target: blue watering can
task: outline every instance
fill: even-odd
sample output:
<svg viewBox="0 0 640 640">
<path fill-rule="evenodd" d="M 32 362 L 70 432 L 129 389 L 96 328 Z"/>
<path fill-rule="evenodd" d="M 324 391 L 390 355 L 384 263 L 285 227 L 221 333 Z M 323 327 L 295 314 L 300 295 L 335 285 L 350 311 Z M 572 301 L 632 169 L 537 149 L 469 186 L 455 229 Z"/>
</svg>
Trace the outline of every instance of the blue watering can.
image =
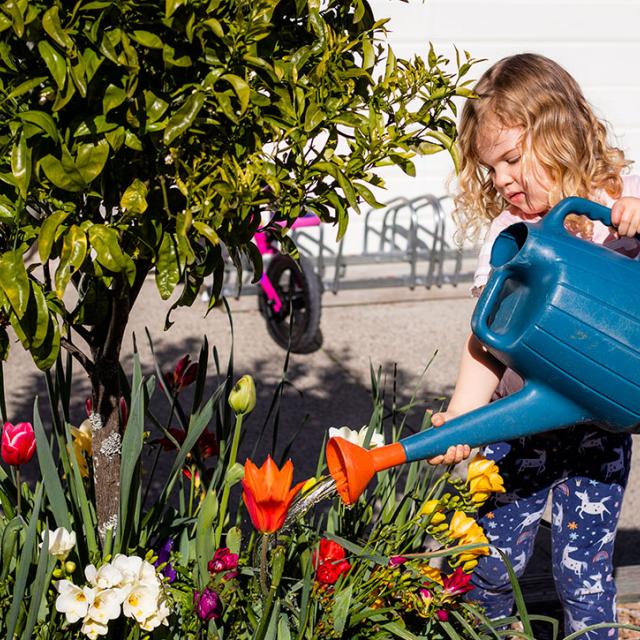
<svg viewBox="0 0 640 640">
<path fill-rule="evenodd" d="M 327 444 L 327 462 L 344 502 L 353 503 L 378 470 L 444 453 L 451 445 L 466 443 L 474 447 L 595 420 L 611 431 L 640 431 L 640 262 L 574 236 L 564 229 L 564 217 L 573 212 L 611 225 L 610 209 L 582 198 L 570 197 L 559 203 L 537 223 L 517 223 L 504 230 L 496 239 L 491 253 L 492 274 L 478 301 L 471 321 L 473 333 L 497 359 L 525 378 L 523 390 L 451 420 L 440 428 L 424 431 L 387 446 L 368 451 L 337 437 Z"/>
</svg>

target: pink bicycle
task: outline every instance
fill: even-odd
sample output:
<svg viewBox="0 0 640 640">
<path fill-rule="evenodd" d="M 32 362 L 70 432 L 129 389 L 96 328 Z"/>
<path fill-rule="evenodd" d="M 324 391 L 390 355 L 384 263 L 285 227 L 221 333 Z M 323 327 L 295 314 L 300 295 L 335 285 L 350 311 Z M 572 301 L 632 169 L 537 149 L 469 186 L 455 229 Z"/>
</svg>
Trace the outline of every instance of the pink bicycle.
<svg viewBox="0 0 640 640">
<path fill-rule="evenodd" d="M 260 312 L 265 319 L 268 332 L 278 345 L 295 353 L 310 353 L 319 349 L 322 344 L 322 334 L 320 328 L 322 285 L 321 279 L 315 271 L 313 264 L 307 257 L 301 255 L 298 260 L 279 252 L 276 234 L 267 227 L 256 232 L 254 239 L 260 254 L 267 257 L 264 270 L 259 282 L 258 299 Z M 295 220 L 291 229 L 321 225 L 320 219 L 314 215 L 306 215 Z"/>
</svg>

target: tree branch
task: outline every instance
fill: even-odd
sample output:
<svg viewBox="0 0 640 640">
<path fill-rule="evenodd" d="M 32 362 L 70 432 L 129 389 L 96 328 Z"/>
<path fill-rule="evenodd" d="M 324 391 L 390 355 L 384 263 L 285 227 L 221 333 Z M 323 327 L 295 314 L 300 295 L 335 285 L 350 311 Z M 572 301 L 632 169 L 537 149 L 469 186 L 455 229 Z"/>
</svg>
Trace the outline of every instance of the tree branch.
<svg viewBox="0 0 640 640">
<path fill-rule="evenodd" d="M 67 338 L 61 336 L 61 346 L 70 353 L 81 365 L 90 376 L 94 370 L 94 363 L 82 350 L 75 345 Z"/>
</svg>

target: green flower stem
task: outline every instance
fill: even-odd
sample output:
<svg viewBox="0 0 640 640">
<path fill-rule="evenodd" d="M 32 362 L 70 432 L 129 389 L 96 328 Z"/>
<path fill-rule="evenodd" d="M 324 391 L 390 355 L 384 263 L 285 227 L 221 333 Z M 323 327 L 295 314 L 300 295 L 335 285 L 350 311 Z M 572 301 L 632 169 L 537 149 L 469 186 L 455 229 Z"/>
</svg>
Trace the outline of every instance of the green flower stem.
<svg viewBox="0 0 640 640">
<path fill-rule="evenodd" d="M 268 629 L 275 597 L 280 584 L 283 573 L 285 561 L 285 551 L 283 547 L 279 546 L 274 550 L 272 557 L 272 578 L 271 585 L 268 591 L 259 624 L 254 636 L 253 640 L 263 640 Z M 266 573 L 266 556 L 269 544 L 269 534 L 265 534 L 262 541 L 261 558 L 261 583 L 264 577 L 265 583 Z"/>
<path fill-rule="evenodd" d="M 225 521 L 229 496 L 231 487 L 226 477 L 223 481 L 224 485 L 218 516 L 218 525 L 216 530 L 215 539 L 216 548 L 220 546 L 223 526 Z M 229 459 L 227 465 L 227 470 L 231 469 L 236 462 L 237 455 L 239 446 L 240 436 L 243 420 L 243 414 L 237 414 L 231 449 Z"/>
<path fill-rule="evenodd" d="M 193 518 L 193 506 L 195 489 L 196 477 L 197 470 L 195 465 L 191 465 L 190 469 L 191 473 L 190 490 L 189 496 L 188 511 L 189 516 Z"/>
<path fill-rule="evenodd" d="M 21 475 L 20 468 L 18 465 L 16 468 L 16 478 L 17 500 L 17 515 L 20 516 L 21 514 Z"/>
<path fill-rule="evenodd" d="M 260 564 L 260 571 L 259 575 L 260 579 L 260 584 L 262 591 L 265 596 L 268 596 L 267 577 L 267 555 L 269 543 L 269 534 L 263 534 L 262 539 L 261 545 Z"/>
</svg>

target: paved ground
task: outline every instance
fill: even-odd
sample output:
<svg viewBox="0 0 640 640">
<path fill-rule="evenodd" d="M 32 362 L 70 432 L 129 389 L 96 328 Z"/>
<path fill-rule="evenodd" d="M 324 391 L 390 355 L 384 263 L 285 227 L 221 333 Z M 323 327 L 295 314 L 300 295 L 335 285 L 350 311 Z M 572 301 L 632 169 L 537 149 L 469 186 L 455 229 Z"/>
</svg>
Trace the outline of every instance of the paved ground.
<svg viewBox="0 0 640 640">
<path fill-rule="evenodd" d="M 441 397 L 450 395 L 455 379 L 462 341 L 467 331 L 474 301 L 467 296 L 467 287 L 463 285 L 457 289 L 450 286 L 432 290 L 384 289 L 349 291 L 324 294 L 322 324 L 325 344 L 315 354 L 291 357 L 289 376 L 292 386 L 287 391 L 281 417 L 279 442 L 284 443 L 297 428 L 303 431 L 290 452 L 296 467 L 296 480 L 313 474 L 325 431 L 332 426 L 359 427 L 367 421 L 370 410 L 370 365 L 381 366 L 388 379 L 397 365 L 398 393 L 401 402 L 410 398 L 417 383 L 424 406 L 439 406 Z M 218 350 L 223 367 L 229 358 L 231 342 L 228 319 L 223 312 L 215 310 L 203 320 L 204 305 L 197 302 L 193 308 L 173 313 L 176 324 L 167 333 L 162 330 L 166 310 L 149 281 L 135 310 L 131 331 L 135 333 L 145 369 L 151 373 L 151 357 L 144 331 L 147 326 L 154 340 L 156 353 L 167 370 L 186 352 L 196 357 L 204 334 Z M 248 423 L 252 430 L 248 440 L 255 440 L 263 424 L 273 391 L 282 374 L 284 352 L 271 342 L 253 296 L 230 301 L 233 312 L 235 369 L 238 375 L 250 372 L 258 382 L 259 405 Z M 34 395 L 39 394 L 46 403 L 46 391 L 41 377 L 17 344 L 5 369 L 9 416 L 14 421 L 30 419 Z M 640 564 L 640 466 L 638 454 L 624 505 L 616 557 L 616 564 Z M 88 386 L 80 380 L 74 390 L 74 420 L 81 420 Z M 273 430 L 270 424 L 260 450 L 263 457 L 269 449 Z M 433 360 L 421 383 L 419 377 L 435 353 Z"/>
</svg>

